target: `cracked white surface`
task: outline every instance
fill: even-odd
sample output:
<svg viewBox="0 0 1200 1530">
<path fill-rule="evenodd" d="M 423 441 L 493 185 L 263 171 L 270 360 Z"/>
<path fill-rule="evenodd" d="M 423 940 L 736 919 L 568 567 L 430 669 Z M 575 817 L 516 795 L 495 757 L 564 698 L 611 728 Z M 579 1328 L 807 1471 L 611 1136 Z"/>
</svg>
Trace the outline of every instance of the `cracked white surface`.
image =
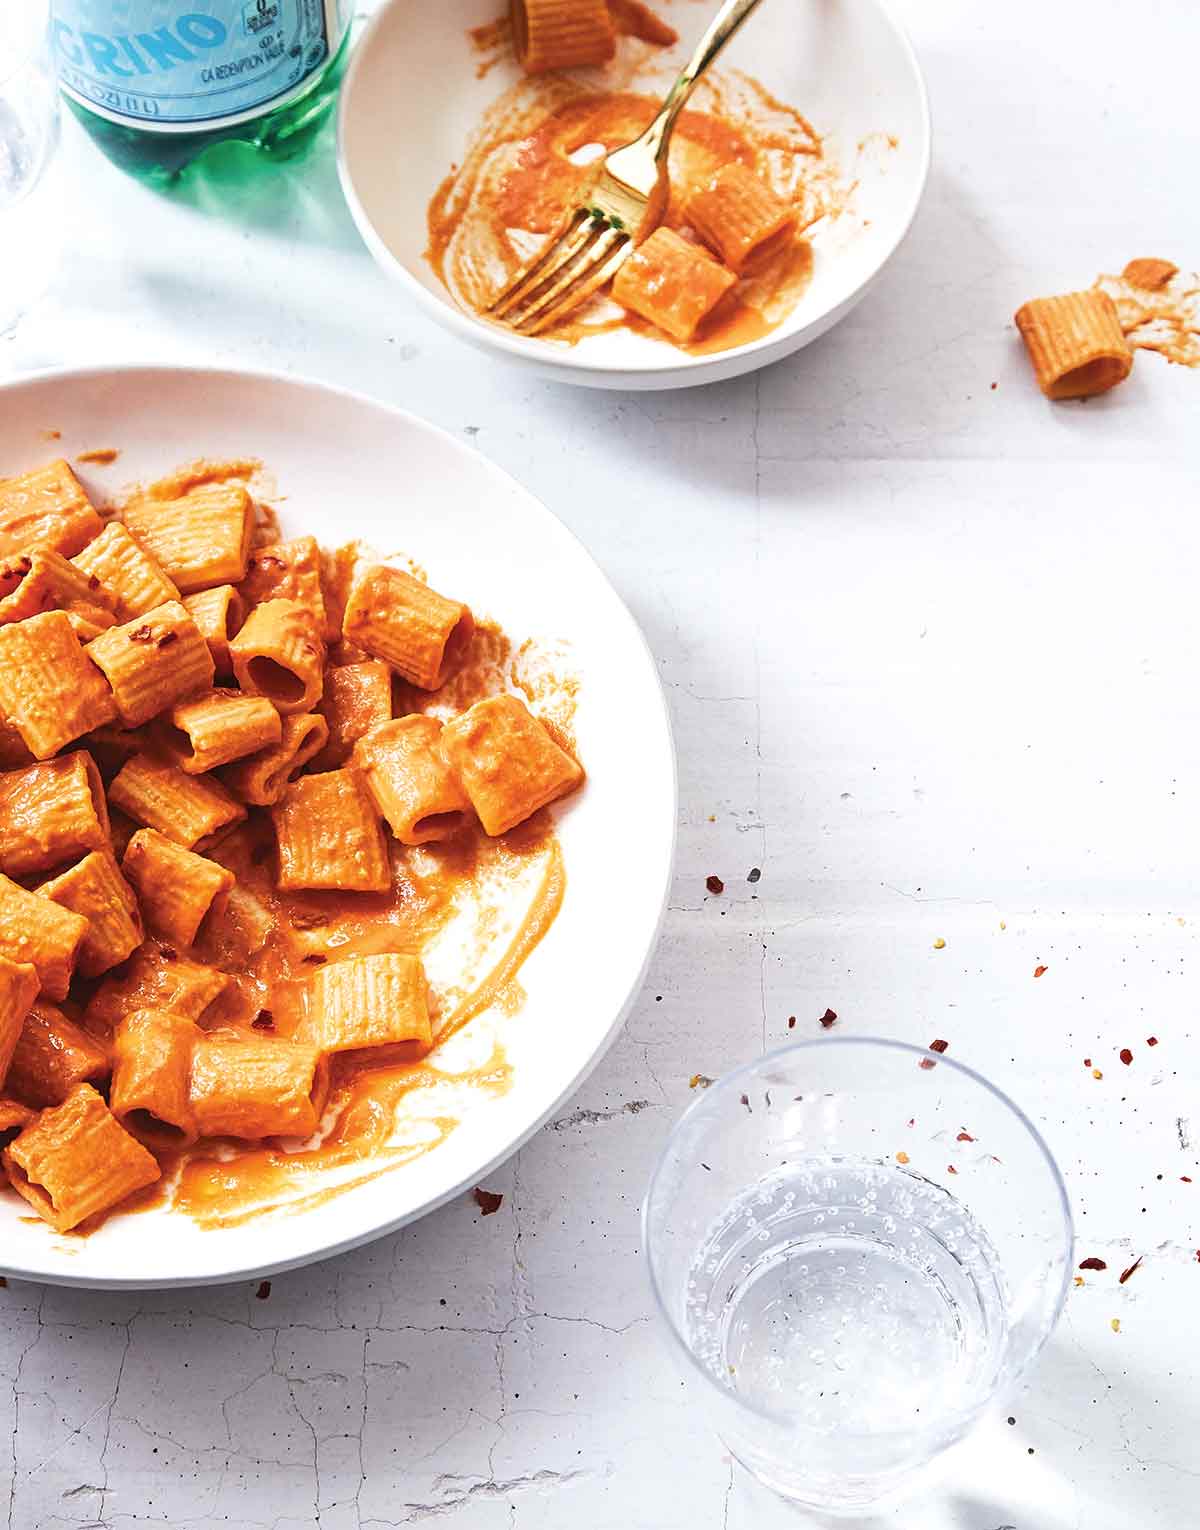
<svg viewBox="0 0 1200 1530">
<path fill-rule="evenodd" d="M 856 314 L 810 350 L 757 377 L 677 395 L 596 395 L 533 382 L 440 333 L 373 269 L 339 204 L 329 150 L 229 218 L 158 199 L 96 159 L 69 123 L 63 161 L 80 230 L 48 299 L 0 349 L 4 374 L 52 364 L 162 359 L 273 366 L 356 387 L 413 408 L 480 447 L 538 493 L 583 537 L 636 613 L 660 662 L 680 748 L 681 820 L 677 877 L 661 946 L 625 1033 L 578 1098 L 487 1185 L 505 1196 L 493 1217 L 465 1199 L 376 1245 L 255 1288 L 107 1295 L 11 1284 L 0 1293 L 0 1523 L 9 1529 L 376 1530 L 424 1522 L 451 1530 L 747 1530 L 805 1523 L 754 1489 L 706 1429 L 654 1328 L 639 1260 L 637 1207 L 653 1158 L 697 1071 L 714 1076 L 766 1046 L 814 1033 L 827 1006 L 846 1032 L 934 1038 L 1011 1090 L 1047 1133 L 1067 1172 L 1085 1254 L 1108 1262 L 1079 1289 L 1027 1392 L 996 1414 L 919 1500 L 873 1523 L 881 1530 L 1178 1530 L 1196 1520 L 1200 1196 L 1195 1093 L 1196 866 L 1200 377 L 1141 356 L 1131 382 L 1105 401 L 1052 409 L 1033 390 L 1008 317 L 1026 296 L 1076 287 L 1140 254 L 1200 265 L 1192 77 L 1200 15 L 1186 0 L 1164 0 L 1134 26 L 1128 6 L 906 0 L 902 7 L 930 79 L 937 139 L 929 196 L 907 246 Z"/>
</svg>

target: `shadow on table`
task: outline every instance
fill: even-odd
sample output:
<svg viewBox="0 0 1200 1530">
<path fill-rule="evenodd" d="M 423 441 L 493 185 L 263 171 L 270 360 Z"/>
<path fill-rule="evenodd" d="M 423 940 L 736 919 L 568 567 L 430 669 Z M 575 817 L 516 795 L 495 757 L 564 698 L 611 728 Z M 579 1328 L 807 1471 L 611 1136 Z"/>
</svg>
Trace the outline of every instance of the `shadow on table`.
<svg viewBox="0 0 1200 1530">
<path fill-rule="evenodd" d="M 293 160 L 266 163 L 255 149 L 236 141 L 211 147 L 160 194 L 177 204 L 242 227 L 246 231 L 334 249 L 361 250 L 361 242 L 345 201 L 337 174 L 335 128 L 332 118 L 325 123 L 305 150 Z"/>
</svg>

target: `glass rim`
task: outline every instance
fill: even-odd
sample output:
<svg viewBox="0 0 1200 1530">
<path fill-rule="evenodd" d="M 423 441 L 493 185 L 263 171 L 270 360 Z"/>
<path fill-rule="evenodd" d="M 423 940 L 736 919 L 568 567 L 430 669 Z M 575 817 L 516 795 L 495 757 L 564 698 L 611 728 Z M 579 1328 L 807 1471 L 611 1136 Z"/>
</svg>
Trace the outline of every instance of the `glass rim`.
<svg viewBox="0 0 1200 1530">
<path fill-rule="evenodd" d="M 19 0 L 22 16 L 19 22 L 8 31 L 0 27 L 0 84 L 8 83 L 36 63 L 43 48 L 47 45 L 51 15 L 51 0 Z"/>
<path fill-rule="evenodd" d="M 881 1049 L 909 1056 L 919 1061 L 931 1058 L 983 1088 L 1008 1109 L 1024 1129 L 1047 1166 L 1062 1216 L 1065 1253 L 1063 1276 L 1051 1316 L 1035 1346 L 1008 1379 L 1010 1385 L 1016 1382 L 1036 1359 L 1061 1319 L 1070 1285 L 1075 1234 L 1074 1219 L 1062 1172 L 1043 1136 L 1021 1107 L 1005 1092 L 977 1070 L 934 1049 L 880 1036 L 826 1036 L 790 1041 L 740 1065 L 717 1080 L 690 1102 L 671 1128 L 654 1163 L 641 1206 L 642 1255 L 658 1315 L 690 1368 L 723 1398 L 770 1424 L 792 1424 L 796 1415 L 767 1408 L 722 1385 L 699 1361 L 670 1313 L 651 1254 L 650 1209 L 671 1150 L 688 1122 L 718 1095 L 730 1092 L 760 1070 L 803 1051 L 863 1048 Z M 906 1430 L 872 1430 L 869 1437 L 876 1439 Z"/>
</svg>

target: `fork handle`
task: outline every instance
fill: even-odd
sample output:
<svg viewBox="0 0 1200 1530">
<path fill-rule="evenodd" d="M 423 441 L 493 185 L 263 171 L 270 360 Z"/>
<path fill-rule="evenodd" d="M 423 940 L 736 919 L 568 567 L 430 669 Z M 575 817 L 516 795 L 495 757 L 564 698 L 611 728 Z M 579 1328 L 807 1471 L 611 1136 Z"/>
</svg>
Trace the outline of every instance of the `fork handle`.
<svg viewBox="0 0 1200 1530">
<path fill-rule="evenodd" d="M 762 0 L 726 0 L 697 45 L 693 55 L 677 77 L 654 120 L 639 141 L 652 150 L 657 161 L 664 157 L 675 120 L 704 72 Z"/>
</svg>

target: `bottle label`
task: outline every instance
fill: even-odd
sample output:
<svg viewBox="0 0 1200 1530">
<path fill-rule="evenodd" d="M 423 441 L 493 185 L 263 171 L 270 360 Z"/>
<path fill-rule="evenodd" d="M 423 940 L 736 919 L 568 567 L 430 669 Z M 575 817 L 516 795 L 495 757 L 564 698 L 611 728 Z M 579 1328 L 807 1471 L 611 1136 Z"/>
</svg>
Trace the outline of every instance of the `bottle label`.
<svg viewBox="0 0 1200 1530">
<path fill-rule="evenodd" d="M 64 90 L 82 104 L 112 120 L 153 130 L 224 126 L 259 115 L 264 108 L 298 92 L 313 73 L 322 68 L 339 42 L 339 7 L 334 0 L 53 0 L 52 36 L 58 79 Z"/>
</svg>

